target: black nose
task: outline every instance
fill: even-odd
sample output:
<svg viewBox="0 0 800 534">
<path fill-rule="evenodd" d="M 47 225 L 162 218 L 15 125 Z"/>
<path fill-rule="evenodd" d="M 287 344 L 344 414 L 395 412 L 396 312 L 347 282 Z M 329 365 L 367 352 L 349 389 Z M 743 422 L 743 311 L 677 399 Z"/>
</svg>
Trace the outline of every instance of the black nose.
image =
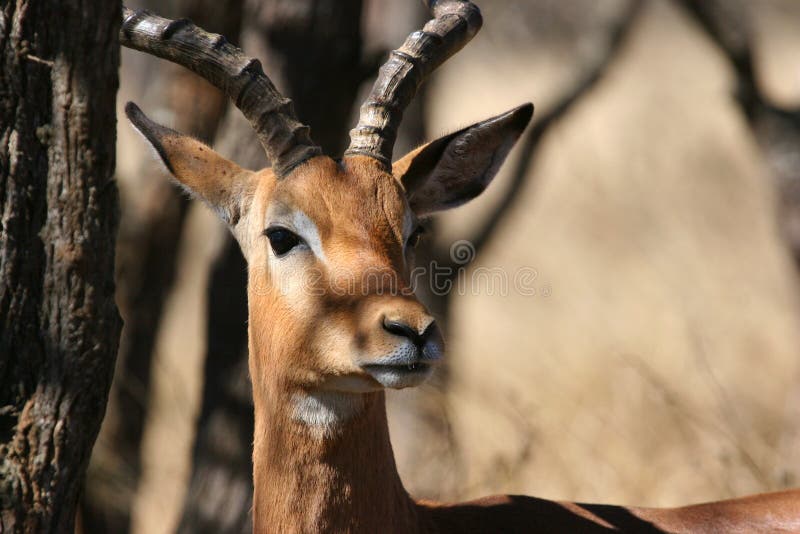
<svg viewBox="0 0 800 534">
<path fill-rule="evenodd" d="M 401 337 L 405 337 L 412 341 L 417 346 L 422 347 L 435 327 L 433 321 L 421 335 L 413 328 L 409 325 L 403 322 L 386 318 L 383 318 L 383 328 L 390 333 Z"/>
</svg>

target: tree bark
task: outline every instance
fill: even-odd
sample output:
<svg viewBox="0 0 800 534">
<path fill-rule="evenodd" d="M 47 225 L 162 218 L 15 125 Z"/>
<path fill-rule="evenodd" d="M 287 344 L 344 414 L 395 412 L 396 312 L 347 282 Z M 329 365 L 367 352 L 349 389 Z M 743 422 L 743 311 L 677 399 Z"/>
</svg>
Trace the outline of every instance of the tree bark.
<svg viewBox="0 0 800 534">
<path fill-rule="evenodd" d="M 66 0 L 59 2 L 0 0 L 0 207 L 2 214 L 0 249 L 0 532 L 73 532 L 75 509 L 86 466 L 103 417 L 114 367 L 121 323 L 114 301 L 114 244 L 118 217 L 117 190 L 113 177 L 115 161 L 115 99 L 118 86 L 119 49 L 117 39 L 121 15 L 120 2 Z"/>
<path fill-rule="evenodd" d="M 221 257 L 215 265 L 210 282 L 208 305 L 209 323 L 203 401 L 195 446 L 192 476 L 179 532 L 186 533 L 251 533 L 253 408 L 247 362 L 246 265 L 237 244 L 229 237 Z M 346 145 L 349 118 L 360 83 L 377 68 L 376 61 L 362 58 L 362 42 L 360 29 L 362 0 L 267 0 L 248 2 L 242 45 L 247 54 L 262 60 L 267 74 L 284 93 L 292 99 L 301 122 L 311 125 L 313 138 L 327 154 L 338 155 Z M 221 151 L 245 167 L 257 169 L 267 164 L 250 124 L 233 108 L 226 118 L 218 144 Z"/>
</svg>

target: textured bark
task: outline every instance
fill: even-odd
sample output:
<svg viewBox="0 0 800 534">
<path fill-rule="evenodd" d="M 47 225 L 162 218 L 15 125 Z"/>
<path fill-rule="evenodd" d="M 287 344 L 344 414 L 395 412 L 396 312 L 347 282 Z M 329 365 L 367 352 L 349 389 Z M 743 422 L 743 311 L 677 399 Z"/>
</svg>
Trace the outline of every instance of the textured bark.
<svg viewBox="0 0 800 534">
<path fill-rule="evenodd" d="M 247 364 L 246 295 L 246 267 L 237 244 L 230 238 L 212 273 L 209 291 L 209 325 L 205 371 L 205 387 L 195 447 L 192 477 L 179 531 L 186 533 L 235 533 L 252 531 L 252 439 L 254 418 Z M 311 125 L 314 138 L 328 154 L 339 154 L 346 144 L 347 123 L 359 85 L 374 69 L 374 61 L 362 59 L 360 24 L 362 4 L 361 0 L 268 0 L 247 6 L 246 26 L 242 44 L 247 53 L 263 60 L 266 72 L 293 101 L 300 120 Z M 217 147 L 244 167 L 261 168 L 266 162 L 252 129 L 236 110 L 231 109 Z"/>
<path fill-rule="evenodd" d="M 118 83 L 120 6 L 119 2 L 66 0 L 59 2 L 1 0 L 0 7 L 0 208 L 2 212 L 2 238 L 0 242 L 0 532 L 73 532 L 75 509 L 84 473 L 103 416 L 113 372 L 121 322 L 114 302 L 114 244 L 118 214 L 116 185 L 114 181 L 115 99 Z"/>
<path fill-rule="evenodd" d="M 140 451 L 149 405 L 151 372 L 157 335 L 164 304 L 173 285 L 178 251 L 189 201 L 172 183 L 153 173 L 144 189 L 130 192 L 138 198 L 125 200 L 117 248 L 117 298 L 125 323 L 122 333 L 116 378 L 109 405 L 109 412 L 88 473 L 82 508 L 84 532 L 112 532 L 122 534 L 130 530 L 131 511 L 142 470 Z M 183 67 L 167 62 L 158 62 L 157 69 L 149 72 L 148 90 L 143 99 L 143 106 L 149 110 L 169 110 L 175 117 L 174 128 L 208 142 L 212 140 L 226 109 L 227 97 L 212 85 Z M 232 42 L 238 42 L 242 18 L 242 1 L 223 2 L 212 0 L 179 0 L 148 7 L 165 10 L 164 14 L 173 17 L 188 17 L 211 30 L 224 35 Z M 138 171 L 146 176 L 151 174 L 152 158 L 144 158 Z"/>
</svg>

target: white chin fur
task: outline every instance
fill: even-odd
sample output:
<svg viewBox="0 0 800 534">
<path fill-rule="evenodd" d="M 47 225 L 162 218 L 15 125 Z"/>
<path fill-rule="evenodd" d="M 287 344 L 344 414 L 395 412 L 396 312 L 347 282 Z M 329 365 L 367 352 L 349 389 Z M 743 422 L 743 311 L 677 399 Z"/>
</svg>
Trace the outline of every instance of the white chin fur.
<svg viewBox="0 0 800 534">
<path fill-rule="evenodd" d="M 361 409 L 363 402 L 360 395 L 333 391 L 317 391 L 313 392 L 295 393 L 292 398 L 294 405 L 293 418 L 297 421 L 301 422 L 324 433 L 328 433 L 350 419 Z"/>
</svg>

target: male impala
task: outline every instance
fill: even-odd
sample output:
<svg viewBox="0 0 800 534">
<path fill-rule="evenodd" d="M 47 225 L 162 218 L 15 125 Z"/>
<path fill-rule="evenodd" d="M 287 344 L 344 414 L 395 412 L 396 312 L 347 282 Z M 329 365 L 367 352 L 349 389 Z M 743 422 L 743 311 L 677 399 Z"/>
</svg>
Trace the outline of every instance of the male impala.
<svg viewBox="0 0 800 534">
<path fill-rule="evenodd" d="M 290 101 L 279 94 L 256 62 L 218 36 L 207 33 L 187 21 L 172 21 L 125 8 L 121 37 L 123 44 L 176 62 L 196 71 L 227 93 L 252 123 L 273 167 L 255 173 L 241 168 L 199 142 L 150 121 L 132 102 L 125 111 L 181 185 L 214 208 L 235 235 L 249 264 L 249 361 L 255 407 L 254 468 L 254 527 L 256 532 L 600 532 L 614 530 L 656 532 L 755 532 L 800 531 L 800 491 L 790 491 L 675 509 L 649 509 L 553 502 L 522 496 L 497 496 L 454 505 L 416 502 L 407 494 L 396 470 L 386 421 L 384 389 L 418 386 L 442 360 L 442 336 L 426 308 L 407 290 L 420 219 L 440 210 L 459 205 L 482 193 L 531 118 L 533 107 L 527 104 L 434 141 L 392 163 L 392 149 L 401 115 L 424 77 L 469 41 L 482 25 L 479 8 L 465 0 L 427 0 L 434 18 L 395 52 L 381 70 L 342 159 L 326 157 L 311 140 L 308 128 L 297 121 Z M 385 277 L 368 276 L 376 271 L 390 274 L 397 287 L 385 292 Z"/>
</svg>

